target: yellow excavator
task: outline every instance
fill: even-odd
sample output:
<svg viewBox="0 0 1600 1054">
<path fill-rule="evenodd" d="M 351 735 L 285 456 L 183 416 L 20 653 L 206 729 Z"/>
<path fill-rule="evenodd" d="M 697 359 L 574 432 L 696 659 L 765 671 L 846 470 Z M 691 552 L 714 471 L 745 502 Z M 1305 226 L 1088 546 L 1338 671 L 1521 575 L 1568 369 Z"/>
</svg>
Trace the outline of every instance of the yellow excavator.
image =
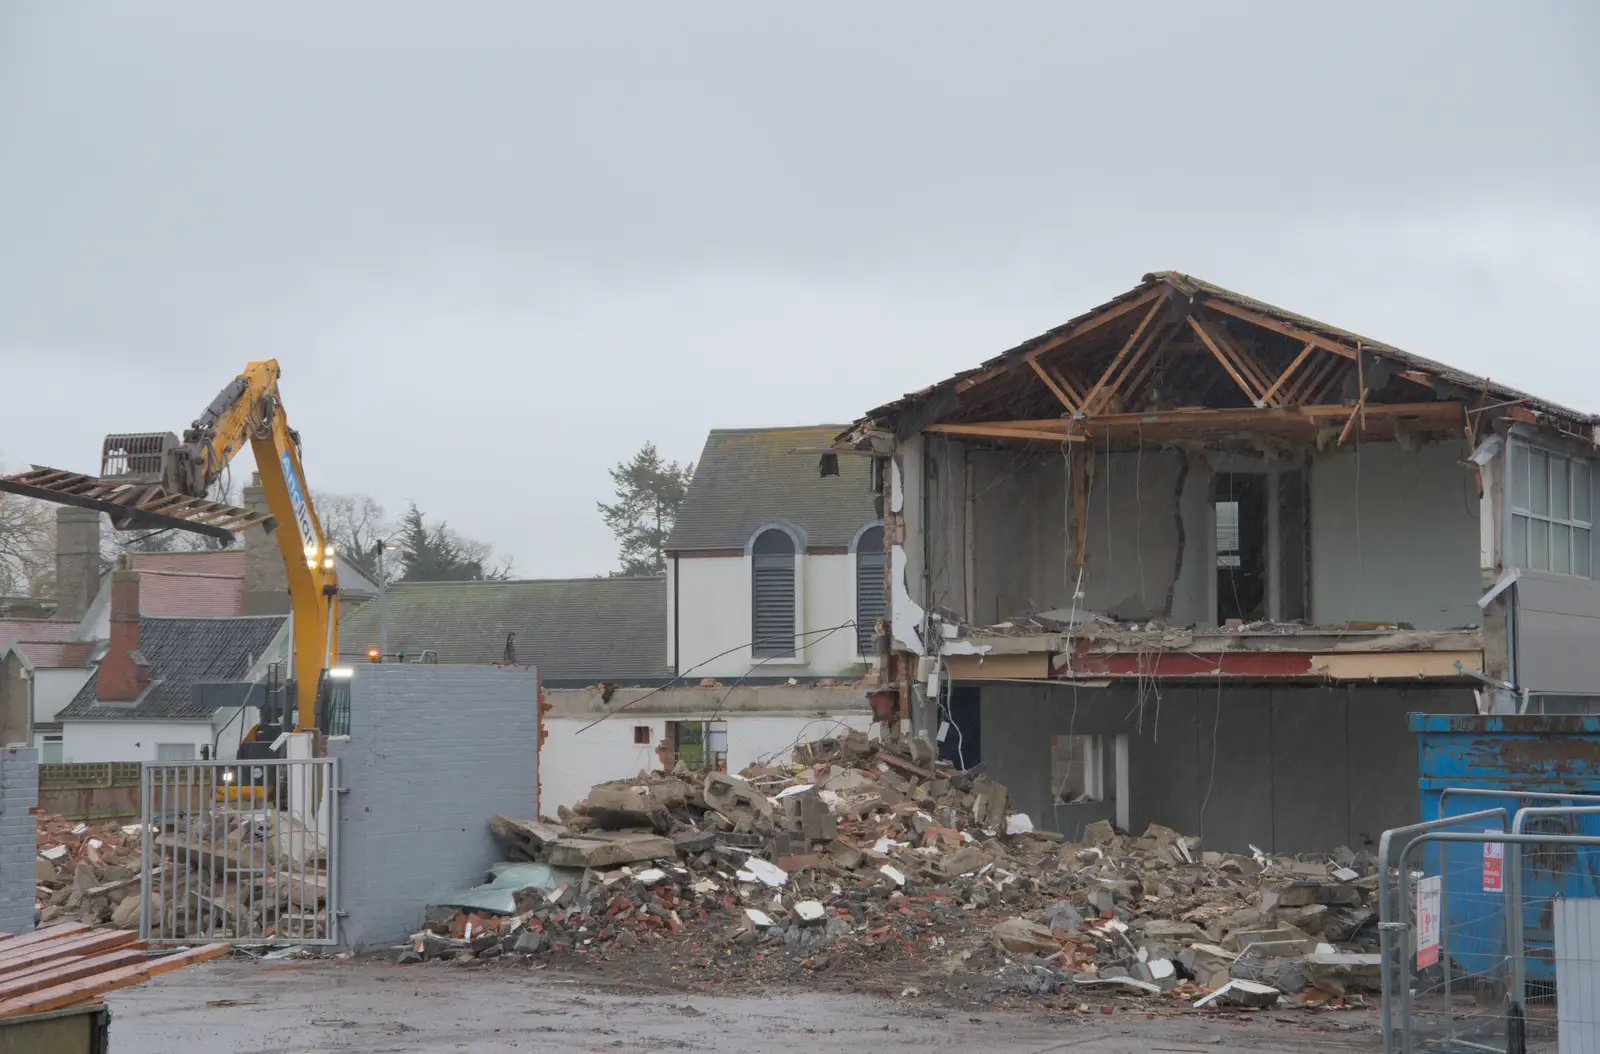
<svg viewBox="0 0 1600 1054">
<path fill-rule="evenodd" d="M 180 438 L 171 433 L 112 434 L 104 440 L 100 475 L 91 476 L 42 467 L 0 478 L 0 491 L 106 512 L 117 529 L 185 530 L 231 544 L 238 532 L 257 525 L 275 534 L 286 567 L 291 606 L 291 676 L 262 709 L 262 720 L 241 745 L 240 757 L 265 756 L 281 732 L 299 730 L 346 731 L 328 727 L 347 715 L 348 683 L 329 675 L 338 655 L 338 587 L 335 554 L 323 533 L 303 474 L 298 434 L 288 426 L 278 386 L 280 367 L 275 359 L 252 362 L 226 386 Z M 210 500 L 207 495 L 247 444 L 252 447 L 269 515 Z"/>
</svg>

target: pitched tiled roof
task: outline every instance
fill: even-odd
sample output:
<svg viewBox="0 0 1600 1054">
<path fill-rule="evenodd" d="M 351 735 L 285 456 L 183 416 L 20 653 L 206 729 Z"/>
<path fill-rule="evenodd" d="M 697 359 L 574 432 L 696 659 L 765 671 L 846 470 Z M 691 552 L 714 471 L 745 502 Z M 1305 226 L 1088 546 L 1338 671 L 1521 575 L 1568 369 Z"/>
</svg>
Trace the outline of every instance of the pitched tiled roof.
<svg viewBox="0 0 1600 1054">
<path fill-rule="evenodd" d="M 514 633 L 515 661 L 537 665 L 545 682 L 650 679 L 671 676 L 666 663 L 667 585 L 665 577 L 620 577 L 558 580 L 443 582 L 402 582 L 388 588 L 384 600 L 389 652 L 418 656 L 425 650 L 435 650 L 440 663 L 496 663 L 504 659 L 507 635 Z M 378 605 L 375 600 L 344 616 L 340 625 L 341 652 L 357 659 L 379 643 Z"/>
<path fill-rule="evenodd" d="M 72 622 L 45 620 L 0 620 L 0 651 L 4 651 L 12 643 L 18 641 L 43 642 L 58 642 L 72 640 L 78 624 Z"/>
<path fill-rule="evenodd" d="M 839 457 L 839 476 L 820 476 L 817 451 L 828 446 L 843 426 L 821 425 L 808 427 L 743 430 L 713 430 L 708 437 L 692 481 L 665 548 L 671 551 L 744 548 L 754 531 L 763 524 L 782 520 L 803 529 L 809 547 L 847 547 L 859 528 L 875 518 L 874 495 L 869 492 L 869 458 Z"/>
<path fill-rule="evenodd" d="M 895 424 L 899 416 L 937 397 L 952 398 L 961 383 L 1000 368 L 1022 367 L 1028 354 L 1040 345 L 1056 343 L 1089 319 L 1134 299 L 1160 285 L 1167 285 L 1189 299 L 1224 301 L 1317 336 L 1360 347 L 1373 354 L 1432 375 L 1461 392 L 1505 402 L 1514 401 L 1579 425 L 1594 424 L 1596 416 L 1541 399 L 1510 387 L 1256 299 L 1177 270 L 1147 273 L 1140 284 L 1120 295 L 1014 347 L 950 377 L 874 409 L 852 426 L 854 433 L 868 426 Z M 852 437 L 842 431 L 836 438 L 842 441 Z"/>
<path fill-rule="evenodd" d="M 196 704 L 191 696 L 194 684 L 240 680 L 266 651 L 286 621 L 283 616 L 221 618 L 173 618 L 145 617 L 140 620 L 139 649 L 151 666 L 153 680 L 137 703 L 104 705 L 97 702 L 98 671 L 91 675 L 71 703 L 57 714 L 57 720 L 198 720 L 210 717 L 215 705 Z"/>
<path fill-rule="evenodd" d="M 245 553 L 241 551 L 133 554 L 133 568 L 140 572 L 140 607 L 144 614 L 156 617 L 221 617 L 242 615 L 244 610 Z"/>
<path fill-rule="evenodd" d="M 81 669 L 87 664 L 95 644 L 90 641 L 24 641 L 14 641 L 14 645 L 26 658 L 34 669 Z"/>
</svg>

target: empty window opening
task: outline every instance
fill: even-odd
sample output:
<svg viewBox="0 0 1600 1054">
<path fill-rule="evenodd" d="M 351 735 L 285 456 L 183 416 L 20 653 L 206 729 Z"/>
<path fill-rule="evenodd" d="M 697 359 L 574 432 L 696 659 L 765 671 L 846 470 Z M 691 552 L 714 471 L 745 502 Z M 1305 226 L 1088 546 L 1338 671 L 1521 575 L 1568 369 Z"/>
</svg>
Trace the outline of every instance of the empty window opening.
<svg viewBox="0 0 1600 1054">
<path fill-rule="evenodd" d="M 1105 801 L 1105 737 L 1098 735 L 1055 735 L 1052 740 L 1051 760 L 1053 799 L 1055 804 L 1076 804 Z"/>
<path fill-rule="evenodd" d="M 1510 477 L 1512 516 L 1507 562 L 1528 569 L 1582 577 L 1591 577 L 1591 537 L 1592 521 L 1589 462 L 1579 459 L 1572 459 L 1517 443 L 1512 446 L 1512 470 Z"/>
<path fill-rule="evenodd" d="M 727 758 L 727 723 L 723 721 L 689 721 L 667 721 L 667 738 L 671 744 L 675 763 L 681 763 L 690 770 L 702 772 L 709 771 L 726 772 Z"/>
<path fill-rule="evenodd" d="M 1249 624 L 1267 616 L 1267 547 L 1266 476 L 1258 474 L 1221 473 L 1216 477 L 1213 500 L 1215 520 L 1215 561 L 1217 580 L 1217 621 L 1219 625 L 1235 619 Z"/>
<path fill-rule="evenodd" d="M 885 616 L 886 608 L 884 594 L 885 581 L 884 568 L 883 530 L 880 525 L 865 530 L 858 539 L 856 557 L 856 631 L 858 654 L 869 658 L 874 652 L 876 622 Z"/>
<path fill-rule="evenodd" d="M 63 737 L 59 735 L 47 735 L 43 736 L 41 746 L 41 764 L 61 764 L 63 760 Z"/>
<path fill-rule="evenodd" d="M 648 745 L 652 744 L 651 726 L 634 726 L 633 735 L 633 740 L 635 745 Z"/>
<path fill-rule="evenodd" d="M 794 656 L 796 627 L 795 542 L 786 531 L 774 528 L 764 531 L 756 538 L 752 549 L 753 655 L 760 659 Z"/>
</svg>

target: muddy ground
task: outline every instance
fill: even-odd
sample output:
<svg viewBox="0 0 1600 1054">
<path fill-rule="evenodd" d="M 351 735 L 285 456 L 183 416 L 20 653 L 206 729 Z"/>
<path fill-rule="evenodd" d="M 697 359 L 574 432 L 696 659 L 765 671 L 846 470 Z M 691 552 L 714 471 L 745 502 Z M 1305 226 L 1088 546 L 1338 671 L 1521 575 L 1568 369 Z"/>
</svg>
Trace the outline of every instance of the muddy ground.
<svg viewBox="0 0 1600 1054">
<path fill-rule="evenodd" d="M 896 1050 L 970 1050 L 993 1054 L 1252 1051 L 1259 1052 L 1355 1052 L 1381 1049 L 1371 1011 L 1301 1011 L 1215 1015 L 1163 1006 L 1154 1014 L 1128 1003 L 1101 1011 L 968 1010 L 922 995 L 886 997 L 810 990 L 792 985 L 751 991 L 731 984 L 712 992 L 636 984 L 557 968 L 505 967 L 395 966 L 379 961 L 312 961 L 269 964 L 226 960 L 169 973 L 108 997 L 113 1009 L 112 1054 L 182 1054 L 192 1050 L 237 1054 L 317 1054 L 347 1051 L 393 1054 L 417 1052 L 693 1051 L 734 1054 L 841 1051 L 880 1054 Z"/>
</svg>

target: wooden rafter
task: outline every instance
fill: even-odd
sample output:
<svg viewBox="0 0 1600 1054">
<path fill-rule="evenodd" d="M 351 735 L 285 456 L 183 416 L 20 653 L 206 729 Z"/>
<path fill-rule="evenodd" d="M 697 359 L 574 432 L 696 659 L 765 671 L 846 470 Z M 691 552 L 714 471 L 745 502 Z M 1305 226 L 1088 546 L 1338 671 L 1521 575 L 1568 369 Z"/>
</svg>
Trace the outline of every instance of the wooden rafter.
<svg viewBox="0 0 1600 1054">
<path fill-rule="evenodd" d="M 924 432 L 1004 439 L 1032 439 L 1059 442 L 1082 442 L 1083 436 L 1066 433 L 1063 421 L 1046 420 L 1042 422 L 1003 422 L 964 424 L 956 423 L 927 425 Z M 1062 426 L 1061 431 L 1048 431 L 1046 427 L 1032 428 L 1019 426 L 1028 423 L 1039 424 L 1043 426 Z"/>
<path fill-rule="evenodd" d="M 1365 431 L 1365 416 L 1366 400 L 1371 390 L 1363 388 L 1355 406 L 1352 410 L 1349 417 L 1339 435 L 1337 443 L 1342 446 L 1359 419 Z"/>
<path fill-rule="evenodd" d="M 1295 372 L 1316 349 L 1314 344 L 1308 342 L 1296 357 L 1263 394 L 1263 400 L 1270 402 L 1277 393 L 1293 375 Z"/>
<path fill-rule="evenodd" d="M 1290 383 L 1284 392 L 1284 402 L 1295 405 L 1307 402 L 1306 396 L 1320 385 L 1330 373 L 1334 372 L 1346 362 L 1342 359 L 1331 354 L 1327 354 L 1301 372 L 1299 376 Z"/>
<path fill-rule="evenodd" d="M 1273 408 L 1249 408 L 1218 410 L 1198 407 L 1158 412 L 1103 415 L 1082 423 L 1056 418 L 937 424 L 926 426 L 925 432 L 1007 439 L 1037 439 L 1079 441 L 1085 436 L 1069 429 L 1083 428 L 1090 434 L 1102 429 L 1127 429 L 1131 432 L 1156 427 L 1202 431 L 1224 428 L 1248 431 L 1259 428 L 1272 429 L 1288 426 L 1313 427 L 1331 421 L 1347 423 L 1353 408 L 1345 405 L 1302 405 Z M 1422 427 L 1451 428 L 1461 425 L 1462 409 L 1457 401 L 1401 404 L 1363 403 L 1358 409 L 1368 416 L 1409 422 Z"/>
<path fill-rule="evenodd" d="M 1029 365 L 1068 411 L 1077 413 L 1082 401 L 1082 394 L 1071 390 L 1064 378 L 1055 375 L 1036 359 L 1028 359 Z"/>
<path fill-rule="evenodd" d="M 1165 285 L 1159 282 L 1140 294 L 1080 322 L 1026 352 L 1026 359 L 1034 359 L 1108 323 L 1162 295 Z M 981 371 L 956 383 L 955 388 L 959 394 L 1009 372 L 1015 360 L 1008 360 L 1005 364 L 997 365 Z"/>
<path fill-rule="evenodd" d="M 1296 326 L 1291 325 L 1220 298 L 1212 297 L 1204 301 L 1206 307 L 1246 320 L 1261 327 L 1302 342 L 1309 343 L 1343 357 L 1353 359 L 1357 357 L 1356 349 Z"/>
<path fill-rule="evenodd" d="M 1096 383 L 1086 395 L 1081 405 L 1083 414 L 1092 414 L 1117 394 L 1116 384 L 1120 384 L 1127 371 L 1119 376 L 1104 398 L 1100 398 L 1102 392 L 1135 347 L 1150 324 L 1165 306 L 1165 300 L 1156 299 Z"/>
<path fill-rule="evenodd" d="M 1188 319 L 1188 324 L 1249 399 L 1258 405 L 1262 404 L 1260 392 L 1247 380 L 1246 373 L 1241 364 L 1235 362 L 1207 331 L 1203 324 L 1192 314 Z"/>
<path fill-rule="evenodd" d="M 1182 326 L 1175 326 L 1167 329 L 1163 335 L 1158 335 L 1159 331 L 1151 333 L 1151 339 L 1156 341 L 1147 354 L 1143 354 L 1143 361 L 1138 371 L 1124 388 L 1125 401 L 1130 401 L 1136 396 L 1155 365 L 1160 359 L 1175 334 L 1181 330 Z"/>
<path fill-rule="evenodd" d="M 1206 328 L 1213 339 L 1245 369 L 1253 384 L 1263 392 L 1263 401 L 1267 406 L 1272 404 L 1265 399 L 1265 392 L 1272 377 L 1271 373 L 1258 357 L 1254 353 L 1232 338 L 1223 324 L 1213 323 Z"/>
</svg>

